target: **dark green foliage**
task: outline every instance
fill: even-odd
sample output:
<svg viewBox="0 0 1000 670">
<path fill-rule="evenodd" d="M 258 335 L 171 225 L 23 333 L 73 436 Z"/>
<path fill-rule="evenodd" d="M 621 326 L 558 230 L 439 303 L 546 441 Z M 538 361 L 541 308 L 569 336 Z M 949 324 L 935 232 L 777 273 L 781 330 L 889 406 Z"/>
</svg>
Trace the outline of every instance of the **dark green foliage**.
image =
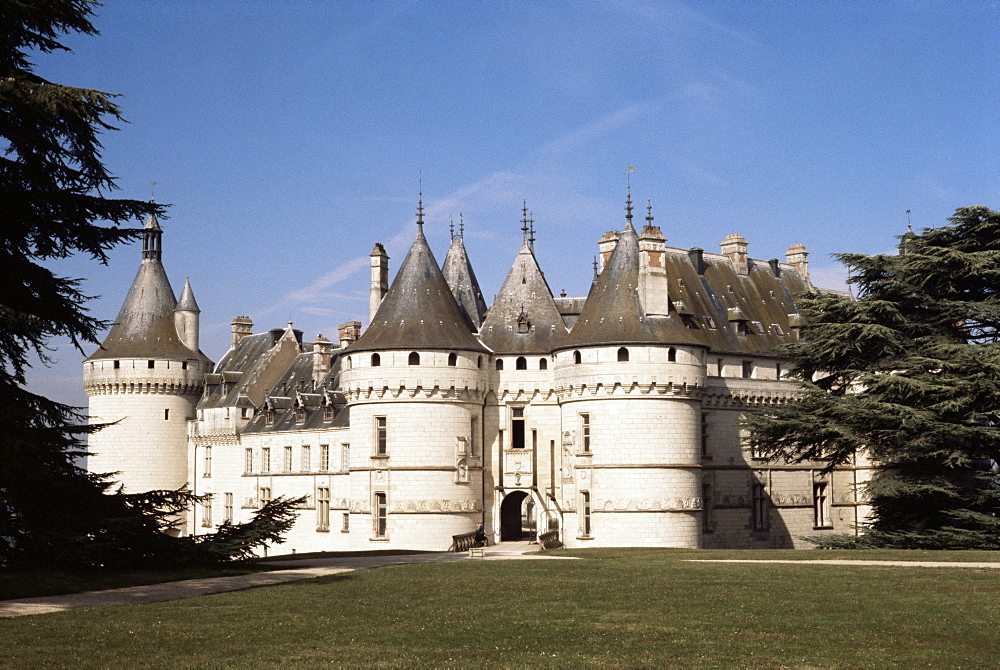
<svg viewBox="0 0 1000 670">
<path fill-rule="evenodd" d="M 222 563 L 232 561 L 246 560 L 254 557 L 269 544 L 279 544 L 284 542 L 283 536 L 293 525 L 297 516 L 296 508 L 306 501 L 306 497 L 290 498 L 279 497 L 268 502 L 257 512 L 252 520 L 243 524 L 222 523 L 214 535 L 197 536 L 196 543 L 197 561 L 203 563 Z"/>
<path fill-rule="evenodd" d="M 94 2 L 87 0 L 0 0 L 0 268 L 0 522 L 0 566 L 125 566 L 241 558 L 254 548 L 275 540 L 290 525 L 289 512 L 279 504 L 250 523 L 227 527 L 229 549 L 168 536 L 176 514 L 198 500 L 187 491 L 157 491 L 138 494 L 109 493 L 111 477 L 87 473 L 76 464 L 84 452 L 80 438 L 98 428 L 86 426 L 77 410 L 27 391 L 25 375 L 33 356 L 47 363 L 47 343 L 55 336 L 67 337 L 79 349 L 83 343 L 98 344 L 97 334 L 106 325 L 88 315 L 78 279 L 60 277 L 43 263 L 81 252 L 104 264 L 110 247 L 138 236 L 139 230 L 120 227 L 148 213 L 163 214 L 161 205 L 106 196 L 117 187 L 101 160 L 100 132 L 115 130 L 113 123 L 123 122 L 119 108 L 107 93 L 48 82 L 34 74 L 28 54 L 67 50 L 58 40 L 65 32 L 97 33 L 90 21 Z"/>
<path fill-rule="evenodd" d="M 843 253 L 837 257 L 848 266 L 859 295 L 857 302 L 835 295 L 804 295 L 797 304 L 808 320 L 801 342 L 785 348 L 795 363 L 794 375 L 802 382 L 802 401 L 749 418 L 753 446 L 765 455 L 795 462 L 825 458 L 829 468 L 853 462 L 855 452 L 865 448 L 880 468 L 866 489 L 876 516 L 858 545 L 916 548 L 1000 548 L 1000 484 L 996 465 L 1000 460 L 1000 341 L 1000 214 L 983 207 L 958 209 L 949 226 L 904 236 L 905 254 L 870 256 Z"/>
</svg>

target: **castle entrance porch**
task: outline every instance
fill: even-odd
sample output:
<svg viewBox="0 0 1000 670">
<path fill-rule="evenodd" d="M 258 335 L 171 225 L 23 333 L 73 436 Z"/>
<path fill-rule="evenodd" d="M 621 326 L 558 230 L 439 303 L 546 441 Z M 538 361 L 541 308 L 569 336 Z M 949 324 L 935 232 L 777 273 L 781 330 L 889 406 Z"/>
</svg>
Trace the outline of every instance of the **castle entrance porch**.
<svg viewBox="0 0 1000 670">
<path fill-rule="evenodd" d="M 505 496 L 500 507 L 500 541 L 516 541 L 524 539 L 534 539 L 536 531 L 535 506 L 527 491 L 512 491 Z"/>
</svg>

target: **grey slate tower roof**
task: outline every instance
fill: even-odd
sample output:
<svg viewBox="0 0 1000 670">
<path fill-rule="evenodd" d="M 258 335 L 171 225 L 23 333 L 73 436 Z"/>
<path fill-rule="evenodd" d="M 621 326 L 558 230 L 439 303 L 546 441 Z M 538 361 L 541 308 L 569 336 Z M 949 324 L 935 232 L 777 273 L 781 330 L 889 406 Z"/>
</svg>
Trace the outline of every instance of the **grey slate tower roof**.
<svg viewBox="0 0 1000 670">
<path fill-rule="evenodd" d="M 186 278 L 184 287 L 180 298 L 175 307 L 175 311 L 187 311 L 200 313 L 200 310 L 196 301 L 188 278 Z"/>
<path fill-rule="evenodd" d="M 100 346 L 87 360 L 127 358 L 151 358 L 173 360 L 197 360 L 209 362 L 208 358 L 200 352 L 193 352 L 182 343 L 176 331 L 173 313 L 177 303 L 161 261 L 160 238 L 162 230 L 155 216 L 150 215 L 144 225 L 142 261 L 125 300 L 109 333 Z"/>
<path fill-rule="evenodd" d="M 463 239 L 461 235 L 453 237 L 445 259 L 442 271 L 444 278 L 451 289 L 461 311 L 466 318 L 472 331 L 478 331 L 483 323 L 483 319 L 487 311 L 487 307 L 477 280 L 466 251 Z"/>
<path fill-rule="evenodd" d="M 474 337 L 458 304 L 436 261 L 423 233 L 423 224 L 421 215 L 415 240 L 370 324 L 361 337 L 348 347 L 348 351 L 375 349 L 454 349 L 484 351 L 483 347 Z"/>
<path fill-rule="evenodd" d="M 479 336 L 485 344 L 496 353 L 547 353 L 559 345 L 568 332 L 546 281 L 537 263 L 526 236 L 517 257 L 483 323 Z"/>
<path fill-rule="evenodd" d="M 649 343 L 697 343 L 697 338 L 674 316 L 646 316 L 638 294 L 639 272 L 639 253 L 638 238 L 630 218 L 606 266 L 594 282 L 583 309 L 571 332 L 564 341 L 564 346 L 582 346 L 608 344 Z"/>
</svg>

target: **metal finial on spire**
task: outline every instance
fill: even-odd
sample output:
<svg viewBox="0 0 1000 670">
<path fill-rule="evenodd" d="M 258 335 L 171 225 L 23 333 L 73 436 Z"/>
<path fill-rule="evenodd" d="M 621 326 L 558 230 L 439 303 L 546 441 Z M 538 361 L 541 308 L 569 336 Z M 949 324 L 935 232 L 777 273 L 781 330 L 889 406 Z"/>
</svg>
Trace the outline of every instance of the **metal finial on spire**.
<svg viewBox="0 0 1000 670">
<path fill-rule="evenodd" d="M 464 239 L 464 220 L 462 212 L 460 212 L 460 214 L 459 235 L 460 239 Z"/>
<path fill-rule="evenodd" d="M 911 211 L 912 210 L 908 209 L 906 210 L 908 221 L 907 227 L 909 232 L 912 232 L 912 228 L 910 216 Z"/>
<path fill-rule="evenodd" d="M 155 186 L 159 183 L 156 181 L 152 181 L 150 182 L 151 186 L 151 189 L 150 202 L 153 203 L 155 202 Z"/>
<path fill-rule="evenodd" d="M 598 260 L 596 256 L 594 256 L 593 259 L 593 277 L 595 281 L 597 279 L 599 275 L 598 270 Z"/>
<path fill-rule="evenodd" d="M 453 216 L 449 214 L 449 219 L 450 239 L 453 241 L 455 238 L 454 227 Z"/>
<path fill-rule="evenodd" d="M 627 213 L 626 218 L 629 224 L 631 222 L 633 217 L 632 212 L 633 208 L 631 199 L 630 186 L 628 184 L 627 195 L 627 200 L 626 209 Z"/>
<path fill-rule="evenodd" d="M 647 215 L 645 219 L 648 225 L 652 226 L 652 221 L 653 223 L 654 218 L 651 211 L 651 199 L 647 198 Z"/>
<path fill-rule="evenodd" d="M 533 251 L 535 239 L 535 231 L 534 226 L 533 211 L 529 215 L 529 234 L 528 239 L 529 245 L 532 251 Z"/>
<path fill-rule="evenodd" d="M 526 205 L 526 198 L 523 202 L 522 213 L 523 217 L 521 221 L 522 225 L 523 240 L 527 242 L 528 234 L 528 211 Z"/>
</svg>

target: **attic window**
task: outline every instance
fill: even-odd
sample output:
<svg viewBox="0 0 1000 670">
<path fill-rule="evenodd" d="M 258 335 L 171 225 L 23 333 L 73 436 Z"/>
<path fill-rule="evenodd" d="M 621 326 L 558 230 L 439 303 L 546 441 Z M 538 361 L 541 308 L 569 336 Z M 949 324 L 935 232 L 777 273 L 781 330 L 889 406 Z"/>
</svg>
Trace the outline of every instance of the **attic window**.
<svg viewBox="0 0 1000 670">
<path fill-rule="evenodd" d="M 526 357 L 517 357 L 515 367 L 518 370 L 526 370 L 527 366 Z"/>
<path fill-rule="evenodd" d="M 697 329 L 697 325 L 695 321 L 693 316 L 688 314 L 681 314 L 681 320 L 684 326 L 690 329 Z"/>
<path fill-rule="evenodd" d="M 453 367 L 457 365 L 457 354 L 453 353 L 450 353 L 448 357 L 448 366 L 452 366 Z"/>
<path fill-rule="evenodd" d="M 779 324 L 771 324 L 771 329 L 773 333 L 777 335 L 782 336 L 784 335 L 783 331 Z"/>
<path fill-rule="evenodd" d="M 306 418 L 306 412 L 304 408 L 300 407 L 295 409 L 295 421 L 298 423 L 303 423 Z"/>
<path fill-rule="evenodd" d="M 617 350 L 617 358 L 618 362 L 629 362 L 629 353 L 628 348 L 622 347 Z"/>
<path fill-rule="evenodd" d="M 754 321 L 752 322 L 755 332 L 762 333 L 762 334 L 766 332 L 761 322 L 759 321 Z"/>
<path fill-rule="evenodd" d="M 155 360 L 149 360 L 148 363 L 148 369 L 154 369 L 155 367 Z"/>
<path fill-rule="evenodd" d="M 241 418 L 244 419 L 248 418 L 248 408 L 242 406 L 241 411 Z"/>
<path fill-rule="evenodd" d="M 706 316 L 705 319 L 707 325 L 709 329 L 716 329 L 716 325 L 713 318 L 709 316 Z"/>
<path fill-rule="evenodd" d="M 265 421 L 266 425 L 273 425 L 275 420 L 275 412 L 269 408 L 265 410 Z"/>
<path fill-rule="evenodd" d="M 420 357 L 419 353 L 415 352 L 410 352 L 408 359 L 408 364 L 412 366 L 420 365 Z"/>
<path fill-rule="evenodd" d="M 503 370 L 503 360 L 501 359 L 497 359 L 495 365 L 495 369 L 498 370 Z"/>
<path fill-rule="evenodd" d="M 332 404 L 328 404 L 324 406 L 323 413 L 323 421 L 331 421 L 334 416 L 334 408 Z"/>
<path fill-rule="evenodd" d="M 578 365 L 581 364 L 582 356 L 581 358 L 581 353 L 578 351 L 574 351 L 573 358 L 574 356 L 574 364 Z"/>
<path fill-rule="evenodd" d="M 539 369 L 542 370 L 546 370 L 547 368 L 547 361 L 544 357 L 539 360 Z"/>
<path fill-rule="evenodd" d="M 371 366 L 374 367 L 379 367 L 380 365 L 380 355 L 377 353 L 373 353 L 371 357 Z"/>
</svg>

